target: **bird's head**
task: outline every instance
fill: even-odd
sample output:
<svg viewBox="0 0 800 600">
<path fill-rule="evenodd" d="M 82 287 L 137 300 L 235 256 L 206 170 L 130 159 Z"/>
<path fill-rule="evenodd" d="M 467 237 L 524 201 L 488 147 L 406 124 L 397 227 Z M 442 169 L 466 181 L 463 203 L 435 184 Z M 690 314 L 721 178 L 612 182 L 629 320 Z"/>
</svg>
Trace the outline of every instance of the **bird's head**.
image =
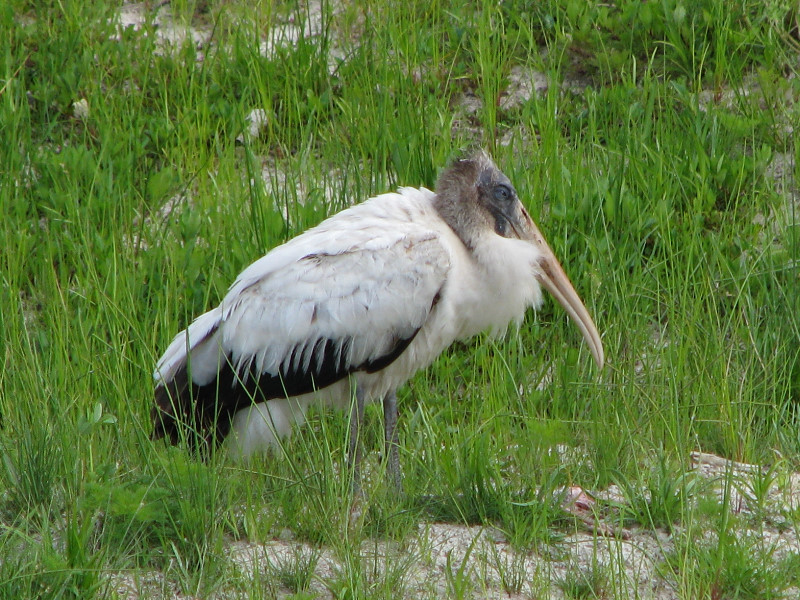
<svg viewBox="0 0 800 600">
<path fill-rule="evenodd" d="M 536 280 L 554 296 L 580 329 L 598 366 L 602 367 L 604 363 L 604 349 L 597 329 L 583 303 L 553 252 L 521 202 L 511 182 L 497 167 L 485 152 L 480 152 L 467 159 L 458 160 L 442 173 L 436 187 L 436 209 L 471 251 L 475 251 L 484 236 L 493 235 L 524 241 L 534 246 L 536 259 L 531 266 Z"/>
</svg>

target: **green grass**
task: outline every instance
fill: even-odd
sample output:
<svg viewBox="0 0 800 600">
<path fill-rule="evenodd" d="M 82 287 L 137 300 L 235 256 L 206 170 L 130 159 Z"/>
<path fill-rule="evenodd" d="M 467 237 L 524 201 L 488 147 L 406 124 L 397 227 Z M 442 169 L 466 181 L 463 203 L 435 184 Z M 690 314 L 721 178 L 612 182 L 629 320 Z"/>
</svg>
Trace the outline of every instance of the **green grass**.
<svg viewBox="0 0 800 600">
<path fill-rule="evenodd" d="M 208 31 L 211 43 L 161 49 L 153 6 L 142 29 L 119 31 L 111 22 L 117 2 L 11 0 L 0 7 L 0 208 L 0 598 L 117 597 L 109 576 L 164 574 L 152 594 L 269 598 L 290 592 L 294 597 L 391 598 L 397 588 L 424 598 L 438 595 L 410 579 L 424 553 L 411 547 L 421 523 L 441 521 L 498 529 L 514 553 L 502 556 L 480 549 L 449 557 L 441 588 L 452 598 L 477 594 L 476 558 L 500 573 L 500 589 L 523 594 L 524 555 L 564 558 L 564 538 L 582 527 L 560 508 L 559 491 L 575 484 L 595 491 L 619 483 L 627 502 L 618 519 L 645 532 L 668 531 L 679 541 L 662 566 L 678 598 L 783 597 L 797 583 L 796 562 L 743 532 L 767 523 L 798 535 L 798 511 L 769 516 L 769 487 L 800 468 L 800 225 L 796 198 L 798 11 L 786 3 L 723 0 L 597 3 L 568 0 L 525 2 L 322 4 L 320 21 L 304 3 L 171 2 L 175 20 Z M 457 345 L 400 391 L 400 446 L 407 498 L 396 498 L 382 477 L 380 410 L 367 410 L 365 495 L 361 520 L 351 523 L 349 485 L 342 476 L 348 415 L 316 413 L 282 451 L 241 468 L 220 458 L 199 464 L 185 451 L 149 441 L 153 365 L 174 334 L 218 301 L 240 270 L 263 253 L 352 202 L 400 185 L 433 186 L 439 169 L 464 148 L 487 147 L 518 189 L 604 334 L 608 368 L 598 374 L 577 330 L 551 301 L 503 340 L 481 338 Z M 685 474 L 692 449 L 773 467 L 741 485 L 756 517 L 716 521 L 704 487 Z M 576 567 L 560 580 L 536 574 L 534 587 L 578 597 L 626 598 L 629 590 L 603 569 Z M 227 552 L 235 540 L 268 544 L 288 528 L 298 548 L 284 563 L 264 564 L 255 580 L 235 568 Z M 504 102 L 514 68 L 546 74 L 549 89 L 517 102 Z M 269 121 L 258 137 L 240 137 L 252 109 L 265 108 Z M 337 563 L 332 573 L 315 575 L 324 548 Z M 302 31 L 311 22 L 317 34 L 291 42 L 291 25 Z M 397 555 L 361 550 L 379 542 L 396 549 Z M 76 115 L 73 103 L 86 99 L 89 116 Z M 464 106 L 465 95 L 480 100 L 475 111 Z M 266 39 L 274 40 L 272 53 L 259 51 Z"/>
</svg>

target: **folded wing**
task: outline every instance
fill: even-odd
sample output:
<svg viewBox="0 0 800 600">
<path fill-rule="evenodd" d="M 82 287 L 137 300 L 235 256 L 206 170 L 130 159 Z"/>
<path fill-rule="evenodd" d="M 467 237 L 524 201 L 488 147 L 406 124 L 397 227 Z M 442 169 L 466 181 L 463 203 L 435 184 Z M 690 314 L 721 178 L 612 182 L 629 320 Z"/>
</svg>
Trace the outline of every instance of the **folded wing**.
<svg viewBox="0 0 800 600">
<path fill-rule="evenodd" d="M 178 439 L 182 423 L 204 440 L 221 439 L 227 434 L 232 415 L 252 402 L 299 395 L 324 388 L 358 371 L 375 372 L 390 364 L 407 348 L 434 309 L 449 269 L 449 256 L 436 233 L 408 222 L 396 223 L 394 227 L 366 222 L 341 236 L 332 236 L 324 227 L 312 230 L 261 258 L 241 274 L 219 307 L 201 316 L 174 339 L 156 368 L 155 437 Z"/>
</svg>

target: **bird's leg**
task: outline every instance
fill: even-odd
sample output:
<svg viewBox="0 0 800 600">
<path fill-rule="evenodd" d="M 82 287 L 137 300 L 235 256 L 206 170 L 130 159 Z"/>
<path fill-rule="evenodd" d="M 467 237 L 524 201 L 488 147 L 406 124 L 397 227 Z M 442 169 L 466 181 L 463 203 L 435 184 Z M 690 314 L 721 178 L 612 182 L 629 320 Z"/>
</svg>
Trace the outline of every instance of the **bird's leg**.
<svg viewBox="0 0 800 600">
<path fill-rule="evenodd" d="M 361 450 L 361 441 L 360 437 L 361 427 L 364 415 L 365 398 L 362 391 L 358 384 L 354 382 L 355 392 L 355 398 L 351 405 L 350 426 L 350 435 L 348 453 L 348 465 L 352 471 L 353 480 L 352 485 L 354 495 L 359 494 L 361 490 L 360 474 Z"/>
<path fill-rule="evenodd" d="M 384 446 L 384 455 L 387 462 L 387 470 L 393 485 L 398 492 L 402 492 L 402 485 L 398 451 L 398 435 L 396 427 L 398 417 L 396 392 L 392 390 L 384 396 L 383 400 L 384 422 L 385 435 Z"/>
</svg>

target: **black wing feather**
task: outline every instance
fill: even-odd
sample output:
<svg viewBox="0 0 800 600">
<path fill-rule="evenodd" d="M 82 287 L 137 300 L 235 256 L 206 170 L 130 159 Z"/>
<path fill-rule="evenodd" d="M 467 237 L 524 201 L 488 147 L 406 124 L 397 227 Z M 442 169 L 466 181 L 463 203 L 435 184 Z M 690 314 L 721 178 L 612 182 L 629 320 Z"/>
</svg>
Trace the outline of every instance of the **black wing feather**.
<svg viewBox="0 0 800 600">
<path fill-rule="evenodd" d="M 295 368 L 295 353 L 303 350 L 297 346 L 293 351 L 292 359 L 286 363 L 290 369 L 277 375 L 256 372 L 252 366 L 246 372 L 236 372 L 228 356 L 216 378 L 206 385 L 198 385 L 190 380 L 189 372 L 186 366 L 181 367 L 171 381 L 156 388 L 153 415 L 155 425 L 153 439 L 167 438 L 174 444 L 185 438 L 193 448 L 205 451 L 217 446 L 229 433 L 233 416 L 240 410 L 253 404 L 276 398 L 285 398 L 313 392 L 333 384 L 358 371 L 374 373 L 388 366 L 402 354 L 417 335 L 419 328 L 409 336 L 397 339 L 387 354 L 352 367 L 347 364 L 347 349 L 352 343 L 352 337 L 337 341 L 329 339 L 317 341 L 307 369 L 302 369 L 302 361 L 298 361 L 299 368 Z M 321 343 L 321 354 L 317 353 Z"/>
</svg>

